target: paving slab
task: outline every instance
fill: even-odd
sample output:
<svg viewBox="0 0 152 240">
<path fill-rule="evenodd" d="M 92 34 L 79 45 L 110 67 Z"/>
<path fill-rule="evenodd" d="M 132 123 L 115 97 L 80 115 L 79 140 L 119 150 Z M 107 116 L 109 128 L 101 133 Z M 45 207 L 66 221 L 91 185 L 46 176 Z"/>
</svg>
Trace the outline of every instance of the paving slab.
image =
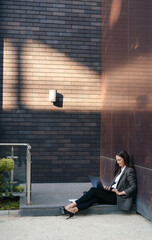
<svg viewBox="0 0 152 240">
<path fill-rule="evenodd" d="M 92 215 L 86 214 L 88 215 L 77 215 L 67 220 L 65 216 L 59 216 L 37 217 L 8 217 L 0 216 L 0 240 L 19 240 L 23 239 L 28 240 L 92 240 L 144 240 L 150 240 L 152 235 L 152 223 L 140 215 L 136 214 L 129 215 L 123 214 L 114 214 Z"/>
</svg>

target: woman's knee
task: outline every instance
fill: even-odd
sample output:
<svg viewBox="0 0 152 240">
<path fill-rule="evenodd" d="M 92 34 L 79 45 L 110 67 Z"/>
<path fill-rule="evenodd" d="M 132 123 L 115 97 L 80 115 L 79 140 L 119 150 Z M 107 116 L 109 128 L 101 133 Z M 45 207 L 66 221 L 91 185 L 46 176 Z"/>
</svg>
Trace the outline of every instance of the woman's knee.
<svg viewBox="0 0 152 240">
<path fill-rule="evenodd" d="M 93 187 L 94 188 L 91 188 L 94 196 L 98 198 L 98 197 L 102 195 L 103 193 L 102 189 L 97 188 Z"/>
<path fill-rule="evenodd" d="M 92 195 L 94 195 L 96 190 L 95 191 L 96 188 L 95 187 L 91 187 L 89 191 Z"/>
</svg>

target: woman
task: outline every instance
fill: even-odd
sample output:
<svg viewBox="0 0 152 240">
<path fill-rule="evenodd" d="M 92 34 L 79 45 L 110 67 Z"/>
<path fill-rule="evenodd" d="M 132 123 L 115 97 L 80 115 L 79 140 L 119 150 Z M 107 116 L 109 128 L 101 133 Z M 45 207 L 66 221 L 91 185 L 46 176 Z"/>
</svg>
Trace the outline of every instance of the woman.
<svg viewBox="0 0 152 240">
<path fill-rule="evenodd" d="M 132 209 L 133 201 L 135 197 L 136 193 L 136 177 L 134 167 L 131 165 L 129 156 L 127 152 L 125 151 L 121 151 L 121 152 L 116 154 L 115 176 L 114 180 L 112 182 L 111 186 L 107 187 L 105 185 L 104 189 L 96 188 L 92 187 L 87 193 L 73 203 L 70 204 L 64 207 L 64 213 L 70 216 L 67 219 L 71 217 L 75 214 L 80 211 L 88 208 L 95 203 L 106 204 L 112 204 L 117 205 L 120 210 L 123 210 L 128 211 Z"/>
</svg>

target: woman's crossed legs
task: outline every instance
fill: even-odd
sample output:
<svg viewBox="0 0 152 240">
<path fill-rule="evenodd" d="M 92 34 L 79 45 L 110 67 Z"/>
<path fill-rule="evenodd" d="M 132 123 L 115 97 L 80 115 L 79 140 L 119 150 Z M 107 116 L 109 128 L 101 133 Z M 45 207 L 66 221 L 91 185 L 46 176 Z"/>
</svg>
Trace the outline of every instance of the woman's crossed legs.
<svg viewBox="0 0 152 240">
<path fill-rule="evenodd" d="M 77 212 L 88 208 L 94 204 L 94 203 L 107 204 L 112 204 L 116 205 L 117 203 L 116 195 L 115 192 L 109 191 L 104 189 L 96 188 L 92 187 L 89 191 L 73 203 L 70 204 L 65 207 L 66 210 L 72 212 L 72 213 L 76 213 Z"/>
</svg>

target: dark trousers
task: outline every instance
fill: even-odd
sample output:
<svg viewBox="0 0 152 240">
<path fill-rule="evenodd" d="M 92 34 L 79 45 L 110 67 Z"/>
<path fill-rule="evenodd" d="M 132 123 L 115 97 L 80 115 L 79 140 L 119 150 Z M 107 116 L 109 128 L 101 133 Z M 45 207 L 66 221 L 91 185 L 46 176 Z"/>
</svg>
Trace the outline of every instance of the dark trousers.
<svg viewBox="0 0 152 240">
<path fill-rule="evenodd" d="M 76 201 L 78 210 L 80 211 L 88 208 L 95 203 L 106 204 L 111 204 L 116 205 L 117 203 L 116 193 L 111 191 L 106 190 L 98 188 L 96 188 L 92 187 L 89 191 L 77 200 Z"/>
</svg>

